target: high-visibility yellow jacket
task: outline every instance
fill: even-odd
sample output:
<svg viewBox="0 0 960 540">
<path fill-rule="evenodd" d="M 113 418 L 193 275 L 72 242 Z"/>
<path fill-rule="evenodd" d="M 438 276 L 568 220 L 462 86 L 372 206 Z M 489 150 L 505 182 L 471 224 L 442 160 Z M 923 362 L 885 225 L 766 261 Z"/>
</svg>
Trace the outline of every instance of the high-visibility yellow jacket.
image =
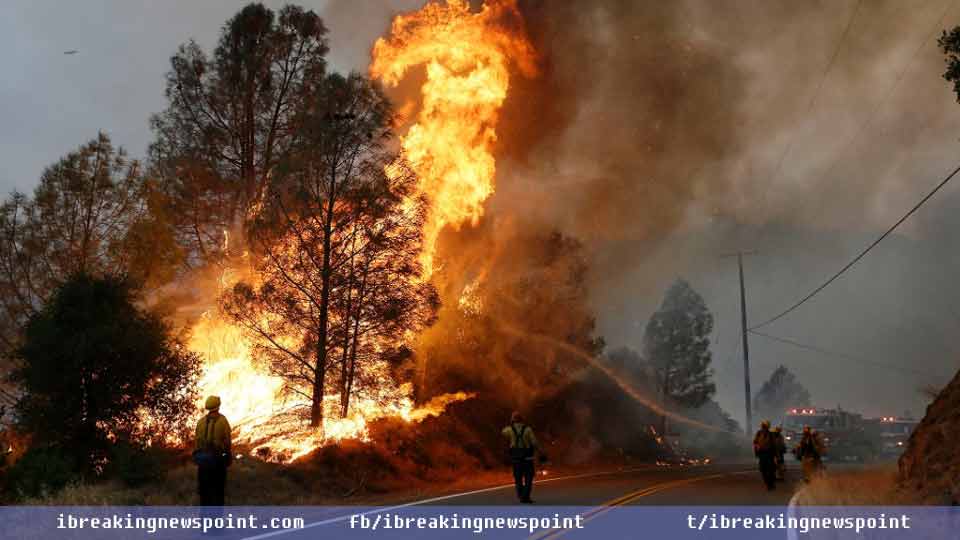
<svg viewBox="0 0 960 540">
<path fill-rule="evenodd" d="M 213 452 L 219 454 L 231 454 L 231 428 L 225 416 L 216 412 L 210 412 L 199 420 L 196 428 L 195 445 L 195 449 Z"/>
<path fill-rule="evenodd" d="M 538 448 L 538 442 L 532 429 L 524 424 L 520 423 L 514 423 L 506 427 L 502 430 L 502 434 L 510 441 L 510 448 Z M 516 435 L 523 433 L 519 442 Z"/>
</svg>

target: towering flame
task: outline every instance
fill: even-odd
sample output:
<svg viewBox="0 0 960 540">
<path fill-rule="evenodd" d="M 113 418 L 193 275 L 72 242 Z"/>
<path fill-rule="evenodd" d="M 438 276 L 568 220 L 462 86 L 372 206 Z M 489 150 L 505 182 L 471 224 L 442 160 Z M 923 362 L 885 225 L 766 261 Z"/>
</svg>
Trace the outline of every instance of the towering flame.
<svg viewBox="0 0 960 540">
<path fill-rule="evenodd" d="M 510 69 L 514 67 L 526 76 L 536 75 L 534 51 L 522 32 L 522 18 L 514 0 L 491 0 L 475 13 L 464 0 L 448 0 L 444 3 L 428 3 L 420 11 L 395 17 L 389 37 L 375 42 L 370 75 L 394 87 L 416 66 L 425 66 L 426 79 L 411 109 L 418 111 L 401 140 L 402 151 L 419 178 L 419 191 L 430 203 L 425 229 L 422 260 L 426 279 L 433 273 L 437 239 L 443 228 L 475 224 L 483 214 L 483 204 L 494 191 L 495 161 L 493 154 L 498 116 L 509 89 Z M 251 345 L 242 331 L 211 306 L 194 326 L 188 346 L 205 359 L 200 387 L 204 395 L 220 394 L 224 412 L 232 422 L 237 442 L 282 461 L 294 460 L 321 445 L 344 438 L 367 438 L 367 421 L 389 415 L 413 423 L 441 413 L 449 403 L 474 397 L 464 393 L 444 394 L 419 407 L 413 403 L 410 385 L 393 385 L 384 365 L 379 388 L 352 402 L 349 417 L 337 418 L 339 395 L 326 395 L 324 423 L 320 430 L 305 425 L 302 412 L 310 406 L 308 399 L 285 391 L 283 380 L 263 370 L 254 360 Z M 222 275 L 218 287 L 223 290 L 231 286 L 251 264 L 244 259 Z M 461 301 L 462 310 L 481 310 L 482 306 L 469 287 Z"/>
<path fill-rule="evenodd" d="M 428 3 L 419 11 L 394 18 L 389 37 L 378 39 L 374 46 L 370 75 L 389 86 L 396 86 L 412 68 L 422 65 L 426 67 L 426 80 L 421 89 L 421 103 L 415 121 L 401 138 L 403 152 L 419 178 L 419 189 L 431 203 L 425 230 L 422 260 L 427 278 L 432 273 L 438 235 L 445 226 L 457 228 L 466 223 L 476 224 L 483 213 L 483 204 L 494 191 L 495 160 L 492 154 L 499 112 L 508 93 L 511 64 L 529 77 L 535 74 L 535 56 L 531 45 L 518 29 L 524 27 L 515 0 L 490 0 L 477 12 L 472 12 L 464 0 L 448 0 L 444 3 Z"/>
</svg>

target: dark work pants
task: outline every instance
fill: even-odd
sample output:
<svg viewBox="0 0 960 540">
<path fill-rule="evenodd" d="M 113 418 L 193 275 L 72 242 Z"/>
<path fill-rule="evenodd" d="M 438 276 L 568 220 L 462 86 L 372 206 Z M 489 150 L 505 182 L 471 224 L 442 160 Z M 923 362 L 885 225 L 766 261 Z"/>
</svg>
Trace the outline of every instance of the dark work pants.
<svg viewBox="0 0 960 540">
<path fill-rule="evenodd" d="M 773 452 L 761 452 L 758 454 L 759 464 L 759 468 L 764 482 L 768 489 L 774 489 L 776 480 L 776 466 Z"/>
<path fill-rule="evenodd" d="M 534 475 L 534 464 L 532 459 L 524 459 L 523 461 L 513 461 L 513 473 L 517 495 L 520 501 L 525 501 L 530 499 L 532 491 Z"/>
<path fill-rule="evenodd" d="M 198 467 L 198 491 L 201 506 L 223 506 L 225 499 L 225 487 L 227 467 L 223 464 Z"/>
</svg>

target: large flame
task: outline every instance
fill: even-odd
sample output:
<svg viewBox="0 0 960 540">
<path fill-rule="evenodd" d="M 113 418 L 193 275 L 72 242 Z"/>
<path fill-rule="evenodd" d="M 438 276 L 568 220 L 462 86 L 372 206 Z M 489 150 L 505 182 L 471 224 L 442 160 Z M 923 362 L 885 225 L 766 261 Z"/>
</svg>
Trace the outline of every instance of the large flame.
<svg viewBox="0 0 960 540">
<path fill-rule="evenodd" d="M 511 62 L 527 75 L 535 74 L 535 56 L 531 45 L 518 29 L 521 18 L 514 0 L 489 1 L 476 13 L 470 11 L 468 3 L 462 0 L 448 0 L 445 4 L 429 3 L 417 12 L 398 16 L 393 20 L 390 37 L 378 39 L 374 46 L 370 74 L 390 86 L 396 86 L 413 67 L 426 66 L 426 80 L 421 89 L 421 105 L 415 121 L 401 138 L 402 148 L 419 179 L 419 189 L 431 203 L 424 234 L 424 251 L 421 259 L 427 277 L 432 275 L 438 235 L 445 226 L 457 228 L 466 223 L 476 224 L 483 213 L 483 204 L 494 191 L 495 160 L 492 154 L 499 111 L 507 95 Z"/>
<path fill-rule="evenodd" d="M 512 64 L 529 77 L 535 73 L 535 52 L 522 33 L 522 20 L 514 0 L 492 0 L 475 13 L 464 0 L 449 0 L 445 3 L 427 3 L 420 11 L 395 17 L 389 37 L 375 42 L 370 70 L 371 76 L 395 87 L 413 67 L 424 65 L 427 77 L 420 90 L 419 101 L 407 104 L 418 113 L 401 138 L 402 150 L 419 179 L 419 194 L 429 201 L 422 256 L 425 280 L 433 273 L 437 239 L 442 229 L 477 222 L 483 214 L 483 204 L 494 191 L 495 160 L 492 154 L 499 112 L 507 95 Z M 242 330 L 210 308 L 193 327 L 189 347 L 205 359 L 200 386 L 204 395 L 215 394 L 222 398 L 222 410 L 234 427 L 235 440 L 257 454 L 284 461 L 293 460 L 324 444 L 347 438 L 368 439 L 368 421 L 391 416 L 413 423 L 441 413 L 449 403 L 473 397 L 464 393 L 444 394 L 419 407 L 414 405 L 410 384 L 395 385 L 382 365 L 381 386 L 351 400 L 350 415 L 339 418 L 339 394 L 325 396 L 323 428 L 310 428 L 302 418 L 310 403 L 305 396 L 285 391 L 284 380 L 263 370 L 254 360 L 252 348 Z M 223 274 L 217 287 L 223 290 L 238 279 L 236 274 L 250 263 L 245 262 Z M 470 289 L 461 300 L 461 309 L 479 310 L 483 307 Z"/>
<path fill-rule="evenodd" d="M 215 309 L 205 312 L 194 328 L 188 346 L 204 358 L 204 367 L 199 385 L 205 394 L 220 395 L 222 403 L 221 412 L 231 421 L 235 443 L 250 447 L 252 454 L 284 462 L 294 460 L 325 444 L 345 439 L 369 440 L 368 423 L 378 418 L 393 417 L 409 422 L 419 422 L 429 417 L 441 414 L 450 403 L 472 398 L 473 394 L 461 392 L 439 395 L 418 408 L 411 398 L 412 390 L 409 384 L 393 385 L 387 377 L 380 378 L 383 382 L 372 394 L 351 400 L 351 411 L 348 417 L 339 417 L 339 395 L 335 394 L 326 397 L 324 422 L 322 428 L 311 428 L 305 421 L 303 412 L 309 410 L 310 402 L 306 397 L 285 392 L 283 379 L 262 370 L 253 359 L 249 341 L 240 329 L 218 315 Z"/>
</svg>

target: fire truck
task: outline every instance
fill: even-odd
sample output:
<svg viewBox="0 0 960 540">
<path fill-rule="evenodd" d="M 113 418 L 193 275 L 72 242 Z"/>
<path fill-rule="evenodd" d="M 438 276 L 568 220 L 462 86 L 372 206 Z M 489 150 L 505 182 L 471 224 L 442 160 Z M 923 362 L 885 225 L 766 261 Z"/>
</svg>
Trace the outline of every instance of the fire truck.
<svg viewBox="0 0 960 540">
<path fill-rule="evenodd" d="M 781 419 L 785 441 L 789 450 L 799 444 L 804 426 L 810 426 L 818 435 L 826 448 L 824 459 L 839 461 L 871 461 L 877 458 L 880 452 L 880 447 L 872 421 L 864 419 L 862 415 L 840 409 L 822 409 L 814 407 L 799 407 L 787 410 Z"/>
<path fill-rule="evenodd" d="M 918 420 L 908 417 L 885 416 L 875 420 L 874 430 L 879 443 L 879 452 L 882 457 L 889 458 L 899 456 L 905 449 L 908 439 L 918 423 Z"/>
</svg>

